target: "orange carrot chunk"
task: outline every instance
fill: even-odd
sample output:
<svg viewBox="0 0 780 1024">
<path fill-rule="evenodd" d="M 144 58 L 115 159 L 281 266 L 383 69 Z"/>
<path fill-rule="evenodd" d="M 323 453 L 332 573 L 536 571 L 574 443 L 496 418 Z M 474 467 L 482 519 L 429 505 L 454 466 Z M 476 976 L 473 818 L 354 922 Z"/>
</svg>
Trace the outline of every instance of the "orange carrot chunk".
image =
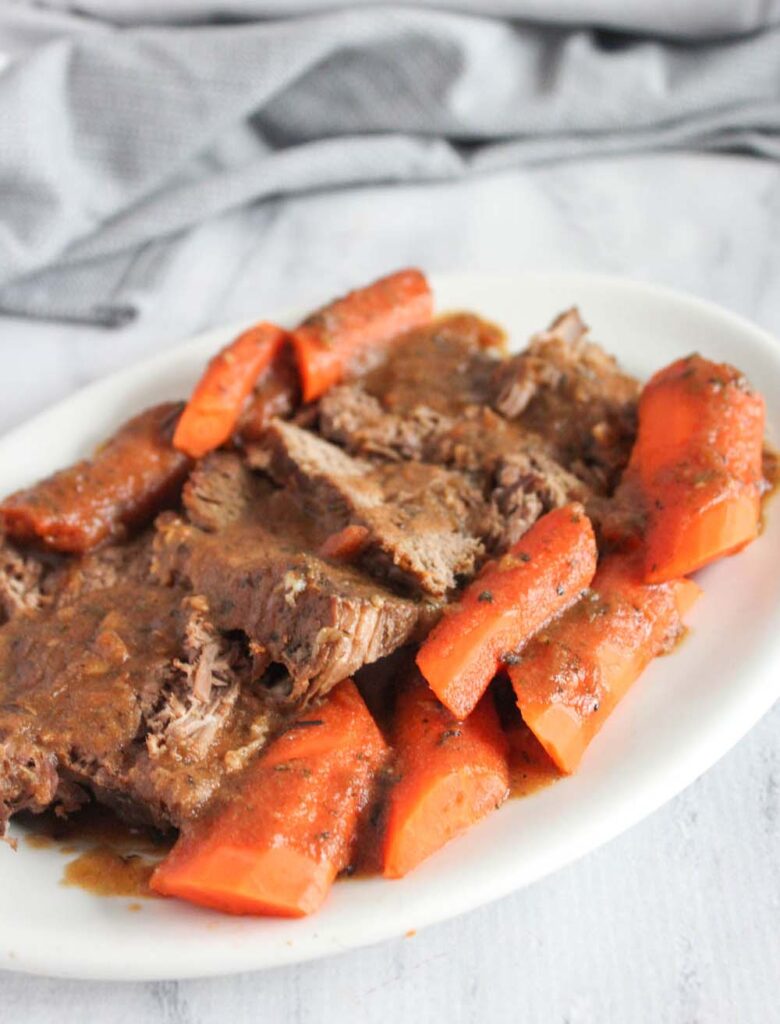
<svg viewBox="0 0 780 1024">
<path fill-rule="evenodd" d="M 383 849 L 383 874 L 390 879 L 402 877 L 454 837 L 462 833 L 503 802 L 508 793 L 507 741 L 502 731 L 491 696 L 486 695 L 466 721 L 460 723 L 439 702 L 418 675 L 398 696 L 393 733 L 399 779 L 390 792 L 388 799 L 387 820 Z"/>
<path fill-rule="evenodd" d="M 642 559 L 608 556 L 600 565 L 590 589 L 582 599 L 529 643 L 517 664 L 507 668 L 523 718 L 560 770 L 569 774 L 577 768 L 584 751 L 629 688 L 653 657 L 670 650 L 683 631 L 682 617 L 700 594 L 698 586 L 685 578 L 654 585 L 642 583 Z"/>
<path fill-rule="evenodd" d="M 421 271 L 408 269 L 390 275 L 334 301 L 308 317 L 291 335 L 301 378 L 303 402 L 311 402 L 345 377 L 358 363 L 367 350 L 386 343 L 401 334 L 430 320 L 433 312 L 433 300 L 429 284 Z"/>
<path fill-rule="evenodd" d="M 319 553 L 322 557 L 345 561 L 350 561 L 357 557 L 364 548 L 370 536 L 370 531 L 364 526 L 357 524 L 349 524 L 341 530 L 327 536 L 319 548 Z"/>
<path fill-rule="evenodd" d="M 639 429 L 627 476 L 636 480 L 645 502 L 647 521 L 645 536 L 645 578 L 652 583 L 684 576 L 722 556 L 737 551 L 756 537 L 759 526 L 765 410 L 763 398 L 751 389 L 739 371 L 726 364 L 716 364 L 695 355 L 677 361 L 656 374 L 643 389 L 639 406 Z"/>
<path fill-rule="evenodd" d="M 230 913 L 297 917 L 312 913 L 322 904 L 337 874 L 348 864 L 360 814 L 369 799 L 374 778 L 386 758 L 387 748 L 355 685 L 348 680 L 340 684 L 320 706 L 306 710 L 237 780 L 234 789 L 187 829 L 151 878 L 152 890 Z"/>
<path fill-rule="evenodd" d="M 300 403 L 300 388 L 298 371 L 291 345 L 284 345 L 272 362 L 260 372 L 250 395 L 245 402 L 232 438 L 240 445 L 245 446 L 262 440 L 266 429 L 274 417 L 289 418 Z"/>
<path fill-rule="evenodd" d="M 0 527 L 17 542 L 36 544 L 60 552 L 83 553 L 108 540 L 124 538 L 129 531 L 142 527 L 162 509 L 176 503 L 191 466 L 190 460 L 172 445 L 171 434 L 182 409 L 180 403 L 163 403 L 139 414 L 121 426 L 117 433 L 101 445 L 91 459 L 84 460 L 6 498 L 0 505 Z"/>
<path fill-rule="evenodd" d="M 274 361 L 281 351 L 288 334 L 279 327 L 267 322 L 262 322 L 247 330 L 212 358 L 197 385 L 178 423 L 174 438 L 174 446 L 194 458 L 198 458 L 217 448 L 229 439 L 239 420 L 245 403 L 260 373 Z"/>
<path fill-rule="evenodd" d="M 505 556 L 487 564 L 479 575 L 464 591 L 459 602 L 451 607 L 433 629 L 418 652 L 417 665 L 436 695 L 455 716 L 462 719 L 468 716 L 501 666 L 510 663 L 524 644 L 546 623 L 574 603 L 592 580 L 596 567 L 597 552 L 592 526 L 581 505 L 574 503 L 542 516 Z"/>
</svg>

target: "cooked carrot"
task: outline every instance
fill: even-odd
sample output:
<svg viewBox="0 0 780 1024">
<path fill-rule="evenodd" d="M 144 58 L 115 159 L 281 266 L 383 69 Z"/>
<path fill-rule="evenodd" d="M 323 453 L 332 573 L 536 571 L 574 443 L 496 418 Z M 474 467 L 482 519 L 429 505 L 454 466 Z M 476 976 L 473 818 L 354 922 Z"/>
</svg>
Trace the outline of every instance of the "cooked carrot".
<svg viewBox="0 0 780 1024">
<path fill-rule="evenodd" d="M 654 488 L 655 499 L 662 507 L 658 514 L 651 510 L 646 542 L 645 579 L 650 582 L 664 581 L 683 573 L 690 573 L 718 559 L 740 550 L 757 537 L 760 519 L 760 492 L 750 493 L 732 480 L 713 481 L 699 488 L 699 477 L 695 470 L 687 477 L 687 487 L 680 486 L 680 479 L 671 486 Z M 693 462 L 688 465 L 693 470 Z"/>
<path fill-rule="evenodd" d="M 465 718 L 473 709 L 502 664 L 510 664 L 521 648 L 540 628 L 575 602 L 592 580 L 596 567 L 597 552 L 591 524 L 580 504 L 574 503 L 542 516 L 502 559 L 488 563 L 477 578 L 466 588 L 459 602 L 451 607 L 433 629 L 418 652 L 417 664 L 435 694 L 457 718 Z"/>
<path fill-rule="evenodd" d="M 300 383 L 295 357 L 291 345 L 284 345 L 272 362 L 259 374 L 252 391 L 245 403 L 232 437 L 239 445 L 246 445 L 261 441 L 271 419 L 275 417 L 288 418 L 295 410 L 300 403 Z"/>
<path fill-rule="evenodd" d="M 428 282 L 419 270 L 407 269 L 390 275 L 334 301 L 308 317 L 291 335 L 301 377 L 303 402 L 312 402 L 354 369 L 366 352 L 431 319 L 433 308 L 432 294 Z"/>
<path fill-rule="evenodd" d="M 670 650 L 683 631 L 682 617 L 700 594 L 698 586 L 690 580 L 681 579 L 655 585 L 642 583 L 642 558 L 614 555 L 604 558 L 586 595 L 527 645 L 518 663 L 507 668 L 523 718 L 560 770 L 569 773 L 576 769 L 584 752 L 609 715 L 653 657 Z"/>
<path fill-rule="evenodd" d="M 686 575 L 720 557 L 740 549 L 758 534 L 762 485 L 762 453 L 765 412 L 763 398 L 749 387 L 742 375 L 728 364 L 716 364 L 695 355 L 677 361 L 656 374 L 643 389 L 639 407 L 639 431 L 626 477 L 636 480 L 644 497 L 647 514 L 645 576 L 648 581 L 657 582 Z"/>
<path fill-rule="evenodd" d="M 340 684 L 320 706 L 308 710 L 273 742 L 264 754 L 244 771 L 228 794 L 187 829 L 151 878 L 152 890 L 230 913 L 298 917 L 314 912 L 325 898 L 338 872 L 348 865 L 359 816 L 369 798 L 374 777 L 386 758 L 387 748 L 355 685 L 349 680 Z"/>
<path fill-rule="evenodd" d="M 120 539 L 130 530 L 144 526 L 158 511 L 177 502 L 191 463 L 187 457 L 173 447 L 171 440 L 174 425 L 181 411 L 180 403 L 164 403 L 146 410 L 128 421 L 87 460 L 82 461 L 6 498 L 0 506 L 0 524 L 9 536 L 22 543 L 34 543 L 61 552 L 82 553 L 109 539 Z"/>
<path fill-rule="evenodd" d="M 355 558 L 364 548 L 369 537 L 369 530 L 364 526 L 356 524 L 350 524 L 341 530 L 328 536 L 320 547 L 319 553 L 322 557 L 335 559 L 343 561 L 349 561 Z"/>
<path fill-rule="evenodd" d="M 280 352 L 287 337 L 286 332 L 274 324 L 262 322 L 244 332 L 212 358 L 196 386 L 178 423 L 174 437 L 174 446 L 196 459 L 215 449 L 228 440 L 237 424 L 246 400 L 251 393 L 261 371 L 270 365 Z"/>
<path fill-rule="evenodd" d="M 491 694 L 486 694 L 466 721 L 460 722 L 439 702 L 422 679 L 415 674 L 415 678 L 399 692 L 393 727 L 393 742 L 398 780 L 389 793 L 383 852 L 383 875 L 392 878 L 402 877 L 454 837 L 462 833 L 503 802 L 508 793 L 507 740 L 502 732 Z"/>
</svg>

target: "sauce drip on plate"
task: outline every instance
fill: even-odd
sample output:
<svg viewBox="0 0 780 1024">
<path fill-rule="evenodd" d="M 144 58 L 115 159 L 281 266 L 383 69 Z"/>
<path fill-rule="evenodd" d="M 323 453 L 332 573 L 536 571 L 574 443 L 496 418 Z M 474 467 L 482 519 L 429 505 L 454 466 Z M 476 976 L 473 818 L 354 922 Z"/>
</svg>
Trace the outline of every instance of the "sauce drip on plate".
<svg viewBox="0 0 780 1024">
<path fill-rule="evenodd" d="M 62 885 L 78 887 L 94 895 L 140 898 L 156 898 L 149 886 L 149 881 L 158 861 L 134 853 L 122 854 L 108 846 L 98 846 L 81 854 L 65 866 L 62 881 Z"/>
<path fill-rule="evenodd" d="M 97 804 L 89 804 L 83 810 L 67 819 L 48 813 L 39 816 L 23 815 L 19 818 L 26 831 L 24 842 L 31 849 L 56 849 L 65 854 L 78 854 L 64 866 L 62 884 L 80 888 L 94 895 L 128 897 L 146 899 L 155 897 L 149 888 L 149 880 L 156 865 L 171 847 L 174 838 L 150 828 L 128 826 L 109 811 Z"/>
</svg>

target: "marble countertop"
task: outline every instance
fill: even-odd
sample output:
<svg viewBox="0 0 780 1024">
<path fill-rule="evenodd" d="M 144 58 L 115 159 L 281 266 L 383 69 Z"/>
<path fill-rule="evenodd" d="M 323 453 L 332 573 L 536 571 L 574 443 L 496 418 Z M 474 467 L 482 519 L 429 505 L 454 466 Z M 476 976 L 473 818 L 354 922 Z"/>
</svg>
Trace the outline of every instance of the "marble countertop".
<svg viewBox="0 0 780 1024">
<path fill-rule="evenodd" d="M 523 1021 L 527 1024 L 636 1024 L 727 1024 L 778 1020 L 780 930 L 780 705 L 707 775 L 635 829 L 546 880 L 493 905 L 404 939 L 316 963 L 217 980 L 123 985 L 67 982 L 0 973 L 2 1017 L 33 1024 L 65 1020 L 186 1024 L 252 1020 L 302 1022 L 413 1020 L 419 1022 Z M 780 335 L 780 165 L 740 157 L 660 155 L 520 170 L 465 183 L 352 190 L 269 203 L 206 226 L 183 246 L 157 295 L 136 322 L 119 332 L 0 318 L 0 341 L 4 371 L 0 384 L 0 431 L 4 431 L 87 382 L 218 323 L 258 315 L 264 309 L 317 302 L 398 265 L 415 263 L 431 271 L 589 270 L 665 283 L 720 303 Z"/>
</svg>

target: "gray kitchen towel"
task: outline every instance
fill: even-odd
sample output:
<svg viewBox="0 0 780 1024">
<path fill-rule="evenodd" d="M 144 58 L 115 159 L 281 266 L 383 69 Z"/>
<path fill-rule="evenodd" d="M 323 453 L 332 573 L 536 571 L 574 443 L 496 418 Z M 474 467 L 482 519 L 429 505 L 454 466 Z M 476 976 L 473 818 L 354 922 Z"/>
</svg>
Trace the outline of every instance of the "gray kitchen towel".
<svg viewBox="0 0 780 1024">
<path fill-rule="evenodd" d="M 517 165 L 585 156 L 669 148 L 737 149 L 780 158 L 780 35 L 775 4 L 750 5 L 756 17 L 727 36 L 691 39 L 682 24 L 676 38 L 644 35 L 617 34 L 597 27 L 545 24 L 430 7 L 364 5 L 244 21 L 146 23 L 140 0 L 137 23 L 11 4 L 0 11 L 0 310 L 114 325 L 130 320 L 154 286 L 183 233 L 227 210 L 271 196 L 363 183 L 438 180 Z"/>
<path fill-rule="evenodd" d="M 731 34 L 752 32 L 780 19 L 780 0 L 627 0 L 417 0 L 409 6 L 451 9 L 468 13 L 566 25 L 592 25 L 634 32 L 650 32 L 665 36 L 694 37 L 714 37 Z M 136 23 L 142 22 L 159 23 L 187 20 L 195 22 L 219 18 L 247 19 L 298 15 L 346 6 L 336 0 L 81 0 L 75 5 L 72 0 L 26 0 L 46 7 L 66 10 L 75 6 L 81 11 L 117 22 Z M 352 7 L 380 6 L 384 0 L 353 0 Z"/>
</svg>

